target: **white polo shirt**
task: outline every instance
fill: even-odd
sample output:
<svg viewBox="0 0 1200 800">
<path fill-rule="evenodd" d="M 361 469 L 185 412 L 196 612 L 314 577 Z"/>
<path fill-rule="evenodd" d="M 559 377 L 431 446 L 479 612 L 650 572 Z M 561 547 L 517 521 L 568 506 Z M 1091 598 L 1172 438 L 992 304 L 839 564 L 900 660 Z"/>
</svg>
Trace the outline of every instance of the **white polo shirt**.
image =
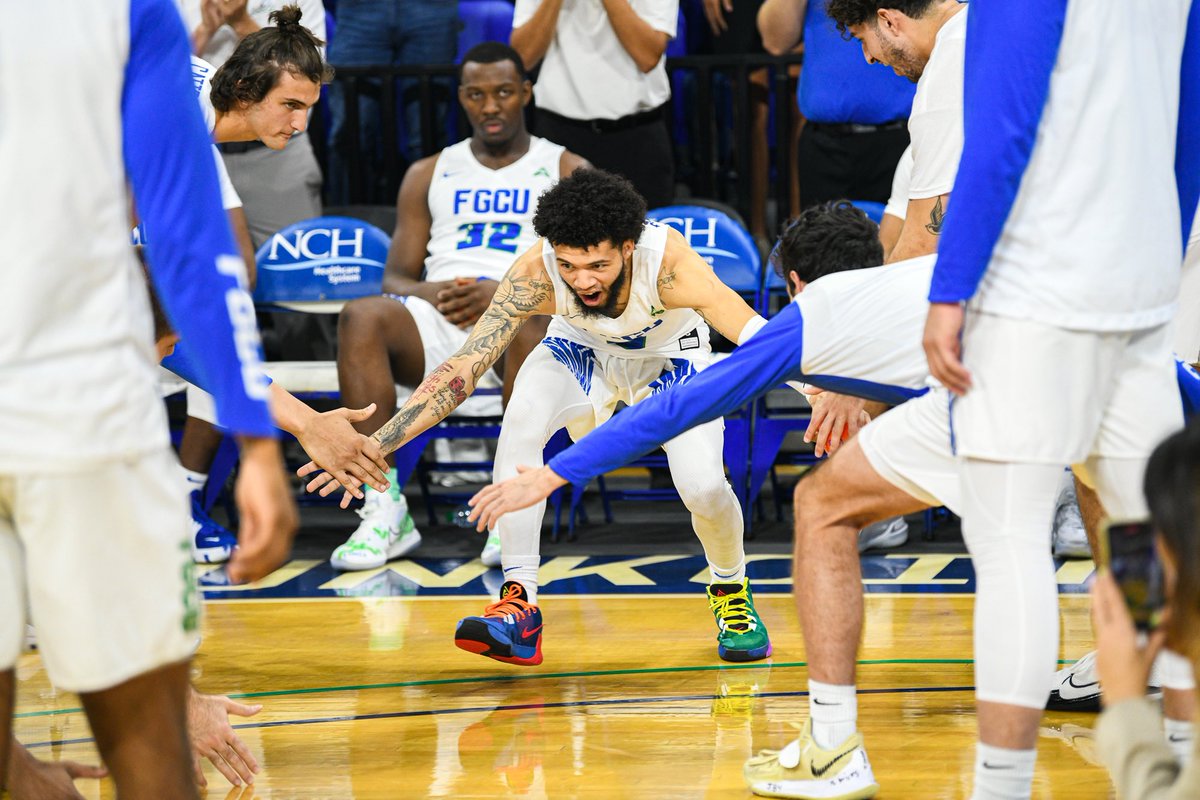
<svg viewBox="0 0 1200 800">
<path fill-rule="evenodd" d="M 963 89 L 967 15 L 969 7 L 965 5 L 954 16 L 947 20 L 937 34 L 931 55 L 917 86 L 908 125 L 910 134 L 913 163 L 907 197 L 914 200 L 925 199 L 949 193 L 953 187 L 963 144 Z"/>
<path fill-rule="evenodd" d="M 534 91 L 538 107 L 574 119 L 617 119 L 659 107 L 670 99 L 671 91 L 665 68 L 665 54 L 650 72 L 642 73 L 618 39 L 601 0 L 563 0 L 554 37 L 544 58 Z M 630 0 L 633 11 L 655 29 L 675 38 L 679 5 L 678 0 Z M 542 0 L 516 0 L 513 21 L 514 28 L 522 26 L 531 19 Z"/>
<path fill-rule="evenodd" d="M 322 41 L 326 41 L 326 27 L 325 10 L 321 0 L 248 0 L 247 10 L 252 19 L 261 27 L 270 26 L 269 14 L 293 2 L 300 7 L 302 15 L 300 22 Z M 240 41 L 231 26 L 223 25 L 213 33 L 201 56 L 216 67 L 222 66 L 231 55 Z M 193 33 L 201 22 L 201 0 L 175 0 L 189 34 Z"/>
</svg>

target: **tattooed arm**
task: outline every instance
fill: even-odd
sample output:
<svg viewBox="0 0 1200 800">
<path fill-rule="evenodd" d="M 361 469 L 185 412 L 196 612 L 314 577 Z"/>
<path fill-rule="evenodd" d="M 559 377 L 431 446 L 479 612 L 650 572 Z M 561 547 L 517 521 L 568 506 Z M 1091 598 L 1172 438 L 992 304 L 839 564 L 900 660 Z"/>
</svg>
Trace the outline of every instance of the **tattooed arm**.
<svg viewBox="0 0 1200 800">
<path fill-rule="evenodd" d="M 687 244 L 681 234 L 671 229 L 657 283 L 659 297 L 667 309 L 692 308 L 715 330 L 733 342 L 738 343 L 747 324 L 758 316 L 737 293 L 720 281 L 709 264 Z"/>
<path fill-rule="evenodd" d="M 887 259 L 887 263 L 913 258 L 937 252 L 938 244 L 950 195 L 946 194 L 928 198 L 909 201 L 905 219 L 898 239 Z"/>
<path fill-rule="evenodd" d="M 545 271 L 539 242 L 519 258 L 501 281 L 489 306 L 475 325 L 471 335 L 457 352 L 440 365 L 432 369 L 404 406 L 372 436 L 384 455 L 390 454 L 418 435 L 444 419 L 474 391 L 480 379 L 495 363 L 528 318 L 538 314 L 553 314 L 555 309 L 553 285 Z M 339 486 L 325 474 L 320 474 L 306 486 L 309 492 L 320 489 L 323 496 L 333 492 Z M 310 462 L 297 472 L 302 477 L 317 471 L 317 467 Z M 349 503 L 349 494 L 342 502 Z"/>
</svg>

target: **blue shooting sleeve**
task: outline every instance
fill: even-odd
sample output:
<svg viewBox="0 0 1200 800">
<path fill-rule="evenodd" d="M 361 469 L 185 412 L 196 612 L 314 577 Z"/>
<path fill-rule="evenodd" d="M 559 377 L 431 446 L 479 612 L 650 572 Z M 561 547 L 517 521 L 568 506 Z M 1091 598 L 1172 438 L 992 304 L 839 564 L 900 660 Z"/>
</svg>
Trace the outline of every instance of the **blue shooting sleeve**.
<svg viewBox="0 0 1200 800">
<path fill-rule="evenodd" d="M 1031 156 L 1061 42 L 1068 0 L 997 0 L 972 4 L 967 24 L 964 82 L 964 145 L 940 243 L 929 295 L 930 302 L 955 303 L 972 298 L 983 276 L 1012 207 Z"/>
<path fill-rule="evenodd" d="M 557 474 L 572 483 L 582 483 L 624 465 L 693 427 L 726 415 L 788 380 L 801 379 L 803 322 L 799 307 L 791 302 L 747 342 L 737 347 L 731 355 L 701 371 L 683 383 L 628 407 L 551 460 L 548 466 Z"/>
<path fill-rule="evenodd" d="M 125 164 L 140 215 L 149 232 L 148 261 L 154 282 L 170 321 L 184 342 L 192 342 L 191 370 L 196 383 L 213 393 L 222 426 L 238 435 L 269 436 L 276 435 L 266 401 L 268 386 L 262 371 L 262 354 L 252 302 L 239 281 L 241 266 L 221 203 L 212 148 L 195 96 L 190 74 L 188 38 L 173 0 L 130 0 L 130 49 L 122 97 L 123 147 Z"/>
</svg>

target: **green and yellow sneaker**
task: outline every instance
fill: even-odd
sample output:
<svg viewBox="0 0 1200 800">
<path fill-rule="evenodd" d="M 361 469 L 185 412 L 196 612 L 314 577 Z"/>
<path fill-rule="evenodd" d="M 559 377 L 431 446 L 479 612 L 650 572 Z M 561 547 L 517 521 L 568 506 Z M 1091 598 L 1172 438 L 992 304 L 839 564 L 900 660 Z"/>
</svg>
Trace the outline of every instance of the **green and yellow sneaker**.
<svg viewBox="0 0 1200 800">
<path fill-rule="evenodd" d="M 335 569 L 348 571 L 365 570 L 381 567 L 390 560 L 402 557 L 413 551 L 421 543 L 421 536 L 408 510 L 406 499 L 400 492 L 393 473 L 388 473 L 391 486 L 387 492 L 380 493 L 369 487 L 365 487 L 365 503 L 357 512 L 362 520 L 348 540 L 334 551 L 329 561 Z"/>
<path fill-rule="evenodd" d="M 715 583 L 708 586 L 706 590 L 710 606 L 718 626 L 718 655 L 722 660 L 738 662 L 760 660 L 772 654 L 772 648 L 765 626 L 755 610 L 751 591 L 747 579 L 743 578 L 740 583 Z"/>
</svg>

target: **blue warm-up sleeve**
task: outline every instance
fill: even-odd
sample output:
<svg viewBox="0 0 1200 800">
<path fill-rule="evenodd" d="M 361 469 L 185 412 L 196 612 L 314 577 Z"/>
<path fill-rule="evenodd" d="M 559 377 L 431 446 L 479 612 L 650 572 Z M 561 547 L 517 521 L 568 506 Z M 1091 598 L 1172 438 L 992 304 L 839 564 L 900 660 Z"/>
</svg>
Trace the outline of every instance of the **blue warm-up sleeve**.
<svg viewBox="0 0 1200 800">
<path fill-rule="evenodd" d="M 799 307 L 792 303 L 773 318 L 746 343 L 736 348 L 731 355 L 698 373 L 685 382 L 625 409 L 550 461 L 549 468 L 571 483 L 585 483 L 592 478 L 622 466 L 691 428 L 726 415 L 786 381 L 802 378 L 802 346 L 803 322 Z"/>
<path fill-rule="evenodd" d="M 243 272 L 222 207 L 210 141 L 191 85 L 188 39 L 173 0 L 130 0 L 130 46 L 122 99 L 124 161 L 140 215 L 149 233 L 148 258 L 151 274 L 169 319 L 183 341 L 192 343 L 193 378 L 214 395 L 221 424 L 235 434 L 269 437 L 275 434 L 266 400 L 268 385 L 263 374 L 261 349 L 253 305 L 239 278 Z"/>
<path fill-rule="evenodd" d="M 930 302 L 951 303 L 967 300 L 975 293 L 1013 205 L 1034 146 L 1062 36 L 1068 0 L 1004 0 L 1000 2 L 972 3 L 967 25 L 964 83 L 964 143 L 951 204 L 948 209 L 929 295 Z"/>
</svg>

